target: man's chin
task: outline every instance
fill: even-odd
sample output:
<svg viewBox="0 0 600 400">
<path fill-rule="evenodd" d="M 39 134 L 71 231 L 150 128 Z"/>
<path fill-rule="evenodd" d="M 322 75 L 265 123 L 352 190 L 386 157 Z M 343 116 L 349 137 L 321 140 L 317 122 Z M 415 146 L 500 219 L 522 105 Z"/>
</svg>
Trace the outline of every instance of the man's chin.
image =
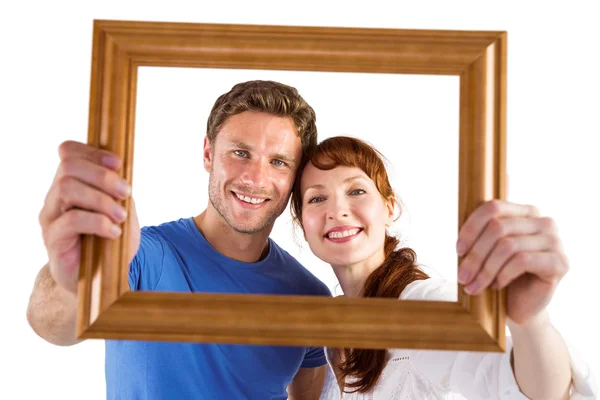
<svg viewBox="0 0 600 400">
<path fill-rule="evenodd" d="M 264 231 L 266 229 L 264 228 L 256 227 L 258 228 L 250 227 L 233 227 L 234 230 L 238 233 L 247 235 L 251 235 L 258 234 Z"/>
<path fill-rule="evenodd" d="M 272 214 L 268 213 L 263 214 L 263 218 L 255 218 L 259 216 L 250 214 L 250 219 L 248 213 L 237 213 L 233 212 L 235 213 L 230 214 L 230 223 L 229 225 L 237 231 L 241 232 L 256 233 L 268 229 L 272 229 L 276 220 L 277 219 L 272 217 Z M 246 223 L 240 223 L 240 221 L 244 221 Z"/>
<path fill-rule="evenodd" d="M 265 223 L 243 224 L 244 225 L 234 223 L 229 225 L 232 229 L 238 233 L 252 235 L 250 234 L 255 234 L 263 232 L 268 229 L 269 229 L 270 225 Z"/>
</svg>

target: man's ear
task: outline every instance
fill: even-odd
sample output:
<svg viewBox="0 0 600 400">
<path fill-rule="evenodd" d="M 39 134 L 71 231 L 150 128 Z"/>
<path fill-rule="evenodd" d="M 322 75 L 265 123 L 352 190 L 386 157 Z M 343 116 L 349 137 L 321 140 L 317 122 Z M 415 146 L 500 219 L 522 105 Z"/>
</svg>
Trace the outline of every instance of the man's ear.
<svg viewBox="0 0 600 400">
<path fill-rule="evenodd" d="M 208 137 L 205 137 L 204 141 L 203 158 L 203 162 L 205 170 L 210 173 L 213 160 L 212 158 L 213 154 L 213 149 Z"/>
<path fill-rule="evenodd" d="M 394 212 L 396 203 L 395 198 L 391 197 L 386 200 L 386 205 L 388 212 L 388 217 L 386 220 L 386 227 L 389 227 L 388 228 L 392 226 L 394 222 Z"/>
</svg>

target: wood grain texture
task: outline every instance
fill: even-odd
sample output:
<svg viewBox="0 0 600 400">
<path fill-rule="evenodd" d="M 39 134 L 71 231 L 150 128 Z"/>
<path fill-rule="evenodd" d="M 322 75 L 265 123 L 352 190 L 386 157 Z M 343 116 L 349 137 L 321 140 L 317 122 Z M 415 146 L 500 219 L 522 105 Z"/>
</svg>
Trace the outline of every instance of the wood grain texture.
<svg viewBox="0 0 600 400">
<path fill-rule="evenodd" d="M 123 159 L 122 177 L 132 183 L 137 70 L 141 66 L 158 66 L 381 73 L 457 75 L 460 79 L 459 206 L 457 213 L 460 228 L 471 211 L 488 199 L 505 199 L 506 117 L 506 32 L 410 30 L 173 23 L 126 21 L 94 21 L 88 143 L 115 153 Z M 129 227 L 126 222 L 121 239 L 109 240 L 88 236 L 84 238 L 79 282 L 77 334 L 79 338 L 127 339 L 143 340 L 373 348 L 400 348 L 493 351 L 505 351 L 505 291 L 487 290 L 479 296 L 468 296 L 458 287 L 458 302 L 401 301 L 386 299 L 353 299 L 310 297 L 195 293 L 133 292 L 129 290 L 126 257 Z M 129 210 L 129 199 L 122 204 Z"/>
</svg>

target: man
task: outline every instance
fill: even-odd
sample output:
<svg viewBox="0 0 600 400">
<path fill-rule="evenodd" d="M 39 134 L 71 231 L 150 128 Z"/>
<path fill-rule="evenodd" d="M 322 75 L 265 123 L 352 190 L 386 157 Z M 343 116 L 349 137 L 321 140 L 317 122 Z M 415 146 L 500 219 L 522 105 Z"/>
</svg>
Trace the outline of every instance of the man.
<svg viewBox="0 0 600 400">
<path fill-rule="evenodd" d="M 80 143 L 66 142 L 59 147 L 61 162 L 39 217 L 49 261 L 38 274 L 27 312 L 28 320 L 35 332 L 49 342 L 59 345 L 75 345 L 76 285 L 80 258 L 81 234 L 92 234 L 114 239 L 121 234 L 120 224 L 127 218 L 131 219 L 130 271 L 129 283 L 132 290 L 282 294 L 331 296 L 326 286 L 269 238 L 275 220 L 285 210 L 298 167 L 303 157 L 317 142 L 315 113 L 294 88 L 271 81 L 252 81 L 239 84 L 217 99 L 209 117 L 203 153 L 205 169 L 209 172 L 209 202 L 207 208 L 194 218 L 185 218 L 140 230 L 134 205 L 128 217 L 117 201 L 130 195 L 131 189 L 117 174 L 122 162 L 112 154 Z M 108 399 L 287 399 L 317 399 L 324 381 L 326 362 L 322 348 L 123 341 L 106 341 L 106 379 Z"/>
</svg>

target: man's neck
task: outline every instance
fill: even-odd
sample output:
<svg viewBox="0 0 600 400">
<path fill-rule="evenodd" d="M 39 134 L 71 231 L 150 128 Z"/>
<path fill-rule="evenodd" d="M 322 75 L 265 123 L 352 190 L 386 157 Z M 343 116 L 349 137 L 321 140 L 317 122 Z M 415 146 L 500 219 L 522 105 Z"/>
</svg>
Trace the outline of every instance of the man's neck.
<svg viewBox="0 0 600 400">
<path fill-rule="evenodd" d="M 264 258 L 268 253 L 269 248 L 268 239 L 270 233 L 270 229 L 266 229 L 262 232 L 251 234 L 240 233 L 228 226 L 216 212 L 208 209 L 194 218 L 194 222 L 197 228 L 207 241 L 216 251 L 225 256 L 234 260 L 249 263 L 256 262 Z"/>
</svg>

